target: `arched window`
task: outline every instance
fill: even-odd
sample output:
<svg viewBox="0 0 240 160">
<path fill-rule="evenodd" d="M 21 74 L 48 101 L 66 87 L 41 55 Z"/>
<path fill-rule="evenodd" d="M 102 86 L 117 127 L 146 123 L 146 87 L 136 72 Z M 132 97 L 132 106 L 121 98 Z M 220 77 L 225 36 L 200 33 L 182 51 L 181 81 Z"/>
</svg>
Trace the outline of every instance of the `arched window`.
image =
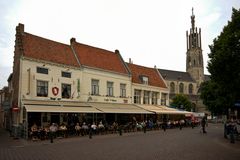
<svg viewBox="0 0 240 160">
<path fill-rule="evenodd" d="M 189 94 L 192 94 L 193 92 L 193 85 L 191 84 L 189 84 L 188 91 L 189 89 Z"/>
<path fill-rule="evenodd" d="M 175 86 L 174 82 L 171 82 L 170 85 L 170 92 L 173 93 L 175 92 Z"/>
<path fill-rule="evenodd" d="M 188 61 L 187 59 L 188 65 L 189 66 L 191 67 L 191 58 L 192 57 L 188 56 Z"/>
<path fill-rule="evenodd" d="M 183 93 L 184 89 L 184 85 L 185 84 L 181 83 L 179 85 L 179 93 Z"/>
</svg>

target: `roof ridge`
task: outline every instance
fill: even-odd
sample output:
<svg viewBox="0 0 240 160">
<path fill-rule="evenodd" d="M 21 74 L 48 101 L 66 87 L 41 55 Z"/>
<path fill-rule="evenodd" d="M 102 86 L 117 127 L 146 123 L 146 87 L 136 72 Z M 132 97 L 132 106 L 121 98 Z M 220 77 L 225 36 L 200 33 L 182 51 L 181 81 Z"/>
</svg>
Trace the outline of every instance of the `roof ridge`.
<svg viewBox="0 0 240 160">
<path fill-rule="evenodd" d="M 179 71 L 166 69 L 162 69 L 158 68 L 160 70 L 165 71 L 176 72 L 187 73 L 189 72 Z"/>
<path fill-rule="evenodd" d="M 151 69 L 156 69 L 154 68 L 140 65 L 127 62 L 124 62 L 131 65 L 133 65 L 144 68 Z"/>
<path fill-rule="evenodd" d="M 69 44 L 64 44 L 66 43 L 56 41 L 51 39 L 46 38 L 33 34 L 26 32 L 24 32 L 24 34 L 28 34 L 28 35 L 32 36 L 43 39 L 44 40 L 50 41 L 56 43 L 57 43 L 71 47 L 70 46 Z"/>
<path fill-rule="evenodd" d="M 115 52 L 105 49 L 97 47 L 90 45 L 82 43 L 76 41 L 76 44 L 82 45 L 88 47 L 98 49 L 104 51 L 111 52 L 109 53 L 115 54 Z"/>
</svg>

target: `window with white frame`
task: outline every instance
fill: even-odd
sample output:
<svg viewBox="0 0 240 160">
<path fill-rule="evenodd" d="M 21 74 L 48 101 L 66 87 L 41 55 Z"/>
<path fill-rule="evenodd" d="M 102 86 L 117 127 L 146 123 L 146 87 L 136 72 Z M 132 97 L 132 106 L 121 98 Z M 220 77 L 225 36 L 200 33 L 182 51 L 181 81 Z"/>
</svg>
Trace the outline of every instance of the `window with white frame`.
<svg viewBox="0 0 240 160">
<path fill-rule="evenodd" d="M 71 97 L 71 85 L 69 84 L 62 84 L 62 98 L 67 98 L 67 99 Z"/>
<path fill-rule="evenodd" d="M 149 81 L 148 77 L 144 76 L 142 76 L 142 83 L 146 85 L 148 85 Z"/>
<path fill-rule="evenodd" d="M 134 103 L 139 104 L 141 104 L 141 90 L 134 90 Z"/>
<path fill-rule="evenodd" d="M 161 96 L 161 105 L 166 105 L 167 103 L 167 93 L 162 93 Z"/>
<path fill-rule="evenodd" d="M 113 82 L 107 82 L 107 96 L 114 96 L 113 91 Z"/>
<path fill-rule="evenodd" d="M 144 91 L 144 93 L 143 104 L 149 104 L 150 92 L 148 91 Z"/>
<path fill-rule="evenodd" d="M 42 97 L 48 97 L 48 81 L 37 80 L 37 96 Z"/>
<path fill-rule="evenodd" d="M 121 82 L 120 87 L 120 97 L 126 97 L 126 84 L 122 84 Z"/>
<path fill-rule="evenodd" d="M 152 92 L 152 103 L 153 105 L 157 105 L 157 97 L 158 93 L 156 92 Z"/>
<path fill-rule="evenodd" d="M 91 94 L 94 95 L 99 95 L 99 81 L 100 80 L 92 79 L 91 84 Z"/>
</svg>

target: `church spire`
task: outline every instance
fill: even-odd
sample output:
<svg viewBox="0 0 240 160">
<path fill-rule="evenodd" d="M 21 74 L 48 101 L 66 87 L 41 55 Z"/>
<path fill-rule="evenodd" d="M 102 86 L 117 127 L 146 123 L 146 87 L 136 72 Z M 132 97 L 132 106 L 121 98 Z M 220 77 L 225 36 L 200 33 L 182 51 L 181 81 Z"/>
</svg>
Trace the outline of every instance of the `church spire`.
<svg viewBox="0 0 240 160">
<path fill-rule="evenodd" d="M 193 79 L 197 82 L 198 86 L 202 83 L 204 78 L 203 59 L 201 41 L 201 31 L 200 27 L 199 30 L 195 25 L 195 19 L 194 10 L 192 7 L 191 23 L 190 34 L 187 30 L 186 33 L 187 50 L 186 63 L 186 68 L 187 72 L 191 75 Z"/>
<path fill-rule="evenodd" d="M 194 8 L 192 6 L 192 12 L 191 19 L 192 29 L 194 33 L 195 25 L 195 21 Z"/>
<path fill-rule="evenodd" d="M 186 32 L 187 42 L 187 50 L 194 48 L 200 48 L 200 50 L 202 46 L 201 45 L 201 30 L 199 27 L 199 31 L 197 27 L 195 27 L 195 21 L 194 8 L 192 8 L 191 23 L 190 33 L 187 32 L 189 31 Z"/>
</svg>

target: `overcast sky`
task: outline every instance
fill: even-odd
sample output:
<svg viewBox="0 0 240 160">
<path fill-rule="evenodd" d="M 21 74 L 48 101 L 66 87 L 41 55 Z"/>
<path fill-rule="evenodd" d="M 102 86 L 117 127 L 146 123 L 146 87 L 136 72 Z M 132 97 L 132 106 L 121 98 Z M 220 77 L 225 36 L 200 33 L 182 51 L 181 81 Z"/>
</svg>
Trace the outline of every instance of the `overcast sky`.
<svg viewBox="0 0 240 160">
<path fill-rule="evenodd" d="M 190 17 L 192 13 L 192 7 L 194 7 L 195 21 L 197 27 L 202 29 L 202 45 L 204 61 L 205 74 L 208 74 L 206 67 L 207 65 L 209 49 L 208 45 L 212 44 L 213 39 L 217 37 L 222 30 L 223 26 L 227 25 L 227 21 L 231 19 L 232 7 L 239 9 L 240 5 L 240 0 L 64 0 L 0 0 L 0 75 L 0 89 L 7 84 L 7 79 L 12 70 L 15 35 L 15 27 L 20 23 L 24 23 L 26 32 L 66 44 L 70 44 L 70 38 L 75 37 L 78 42 L 113 51 L 117 48 L 126 62 L 130 57 L 134 64 L 143 65 L 149 67 L 157 66 L 157 68 L 181 71 L 186 71 L 186 31 L 190 29 L 191 25 Z"/>
</svg>

